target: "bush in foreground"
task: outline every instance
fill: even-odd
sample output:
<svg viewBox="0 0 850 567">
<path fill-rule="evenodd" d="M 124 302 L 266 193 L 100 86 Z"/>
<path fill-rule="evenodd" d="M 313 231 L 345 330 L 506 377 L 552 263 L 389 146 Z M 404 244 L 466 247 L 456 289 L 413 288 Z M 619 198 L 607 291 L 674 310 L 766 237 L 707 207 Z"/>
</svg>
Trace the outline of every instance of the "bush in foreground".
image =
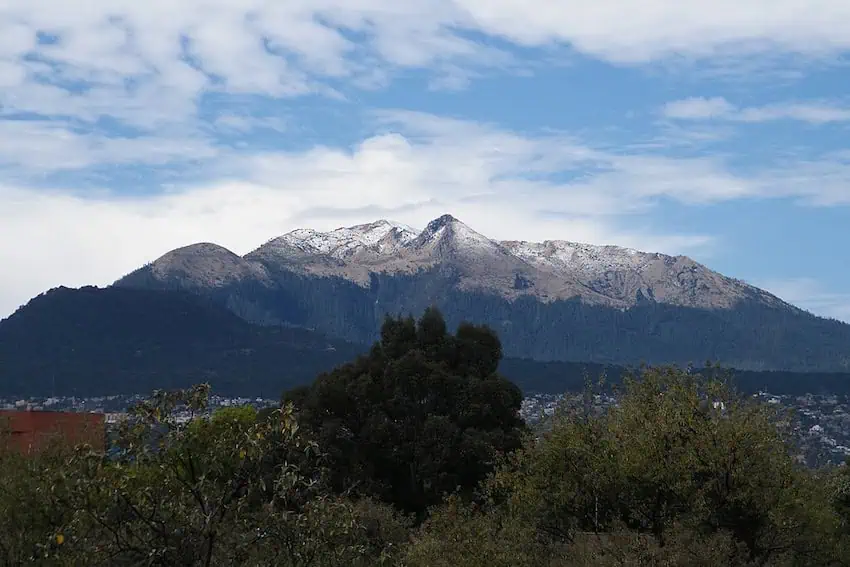
<svg viewBox="0 0 850 567">
<path fill-rule="evenodd" d="M 379 565 L 391 559 L 400 529 L 391 529 L 394 521 L 404 530 L 401 518 L 381 504 L 351 501 L 326 490 L 324 457 L 315 445 L 303 437 L 289 406 L 260 421 L 252 408 L 231 409 L 183 423 L 174 418 L 177 406 L 199 412 L 205 409 L 208 391 L 204 386 L 191 391 L 156 394 L 151 401 L 137 406 L 119 433 L 114 456 L 83 445 L 72 450 L 59 446 L 27 458 L 5 450 L 0 457 L 0 474 L 4 480 L 0 500 L 0 562 L 5 564 L 80 565 L 231 565 L 336 566 Z M 382 529 L 369 528 L 378 518 Z"/>
<path fill-rule="evenodd" d="M 449 556 L 454 565 L 839 565 L 846 564 L 847 476 L 805 470 L 790 454 L 784 416 L 767 406 L 736 395 L 725 384 L 673 368 L 646 369 L 639 378 L 629 378 L 619 404 L 602 414 L 566 410 L 556 417 L 550 434 L 527 444 L 492 475 L 482 488 L 483 507 L 473 504 L 462 507 L 454 500 L 437 509 L 409 551 L 409 559 L 416 565 L 443 565 Z"/>
</svg>

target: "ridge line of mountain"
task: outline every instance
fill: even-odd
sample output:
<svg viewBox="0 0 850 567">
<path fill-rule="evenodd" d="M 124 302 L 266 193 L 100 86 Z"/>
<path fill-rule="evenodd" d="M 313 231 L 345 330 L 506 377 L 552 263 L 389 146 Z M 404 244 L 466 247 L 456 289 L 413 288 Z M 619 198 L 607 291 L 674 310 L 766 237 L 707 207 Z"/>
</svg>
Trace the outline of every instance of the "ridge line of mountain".
<svg viewBox="0 0 850 567">
<path fill-rule="evenodd" d="M 300 228 L 270 240 L 242 257 L 217 244 L 201 243 L 176 248 L 152 263 L 161 274 L 172 270 L 190 273 L 198 285 L 215 285 L 232 280 L 252 277 L 269 284 L 268 265 L 308 275 L 341 277 L 364 287 L 370 286 L 372 273 L 411 274 L 440 265 L 455 265 L 465 286 L 512 299 L 529 294 L 544 302 L 578 297 L 586 302 L 624 308 L 632 306 L 642 299 L 677 305 L 728 309 L 741 299 L 756 299 L 770 305 L 796 308 L 777 297 L 742 280 L 724 276 L 686 256 L 646 252 L 612 245 L 599 246 L 559 240 L 532 242 L 520 240 L 494 240 L 480 234 L 449 214 L 431 221 L 421 232 L 393 221 L 382 220 L 323 232 Z M 180 265 L 192 263 L 191 269 Z"/>
<path fill-rule="evenodd" d="M 850 325 L 817 317 L 745 282 L 725 276 L 685 256 L 673 256 L 613 246 L 598 246 L 548 240 L 541 243 L 491 240 L 450 215 L 442 215 L 420 231 L 384 220 L 322 233 L 301 228 L 271 240 L 242 257 L 218 245 L 203 243 L 178 248 L 115 282 L 115 286 L 184 290 L 211 297 L 248 321 L 266 324 L 286 323 L 315 329 L 349 342 L 372 343 L 386 313 L 420 314 L 428 306 L 438 306 L 453 325 L 462 320 L 489 325 L 501 334 L 507 355 L 543 360 L 574 360 L 622 364 L 715 360 L 744 370 L 850 370 Z"/>
</svg>

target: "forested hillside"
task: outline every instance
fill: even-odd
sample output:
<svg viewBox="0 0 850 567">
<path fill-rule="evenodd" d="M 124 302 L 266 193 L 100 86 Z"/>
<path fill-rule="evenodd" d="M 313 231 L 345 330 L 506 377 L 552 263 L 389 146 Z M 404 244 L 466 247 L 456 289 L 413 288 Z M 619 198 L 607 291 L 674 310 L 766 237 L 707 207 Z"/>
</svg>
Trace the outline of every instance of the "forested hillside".
<svg viewBox="0 0 850 567">
<path fill-rule="evenodd" d="M 366 346 L 328 338 L 319 332 L 279 325 L 256 326 L 238 317 L 214 299 L 178 291 L 156 291 L 115 288 L 83 288 L 79 290 L 59 288 L 36 298 L 8 319 L 0 322 L 0 396 L 43 396 L 60 395 L 99 396 L 117 393 L 132 394 L 163 388 L 187 387 L 200 381 L 210 383 L 221 395 L 277 397 L 284 389 L 311 382 L 316 376 L 367 350 Z M 498 369 L 526 392 L 557 393 L 582 389 L 587 378 L 606 373 L 610 381 L 617 382 L 627 369 L 613 364 L 558 361 L 546 362 L 505 356 Z M 745 393 L 761 390 L 791 394 L 826 391 L 838 394 L 850 391 L 850 373 L 755 372 L 735 370 L 735 383 Z M 709 357 L 694 361 L 696 368 L 714 360 Z M 447 317 L 449 329 L 461 324 Z"/>
<path fill-rule="evenodd" d="M 219 393 L 230 395 L 263 395 L 274 398 L 285 388 L 312 380 L 319 372 L 329 369 L 357 354 L 362 349 L 343 342 L 330 340 L 318 333 L 296 328 L 253 326 L 217 304 L 201 297 L 182 293 L 110 288 L 84 288 L 77 290 L 59 288 L 37 297 L 6 320 L 0 322 L 0 393 L 7 395 L 65 395 L 92 396 L 118 393 L 131 394 L 162 388 L 181 388 L 200 382 L 211 382 Z"/>
<path fill-rule="evenodd" d="M 788 419 L 780 409 L 736 394 L 715 378 L 666 366 L 625 377 L 619 403 L 604 410 L 589 403 L 563 407 L 543 431 L 530 431 L 517 415 L 521 399 L 518 388 L 497 373 L 502 345 L 490 329 L 467 324 L 451 334 L 436 310 L 419 319 L 388 319 L 369 353 L 288 394 L 279 408 L 258 413 L 249 406 L 206 413 L 209 386 L 159 393 L 133 408 L 108 447 L 52 445 L 38 453 L 20 454 L 0 423 L 0 562 L 11 565 L 138 565 L 334 567 L 562 567 L 660 565 L 755 567 L 837 567 L 850 562 L 850 475 L 847 467 L 809 471 L 793 457 Z M 176 416 L 188 412 L 196 417 L 186 422 Z"/>
<path fill-rule="evenodd" d="M 626 310 L 586 303 L 575 299 L 544 303 L 528 296 L 511 301 L 494 295 L 458 289 L 453 271 L 443 269 L 409 275 L 372 274 L 369 288 L 338 277 L 310 277 L 282 269 L 267 268 L 275 283 L 271 287 L 240 281 L 208 289 L 188 288 L 180 278 L 155 279 L 147 266 L 119 281 L 119 286 L 164 289 L 186 289 L 215 299 L 250 321 L 273 325 L 283 321 L 312 328 L 350 342 L 365 343 L 375 340 L 385 314 L 419 313 L 433 304 L 443 312 L 451 328 L 466 320 L 489 325 L 500 333 L 509 357 L 625 365 L 648 363 L 702 364 L 706 360 L 745 370 L 777 370 L 801 372 L 841 372 L 850 370 L 850 324 L 819 318 L 799 310 L 743 301 L 730 309 L 704 309 L 671 305 L 645 300 Z"/>
</svg>

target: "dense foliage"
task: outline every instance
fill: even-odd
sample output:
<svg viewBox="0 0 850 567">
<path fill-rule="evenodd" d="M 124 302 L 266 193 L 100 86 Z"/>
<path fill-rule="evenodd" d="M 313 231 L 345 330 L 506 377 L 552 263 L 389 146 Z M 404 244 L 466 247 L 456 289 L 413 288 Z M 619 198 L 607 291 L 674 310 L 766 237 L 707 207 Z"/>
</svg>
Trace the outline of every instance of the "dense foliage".
<svg viewBox="0 0 850 567">
<path fill-rule="evenodd" d="M 202 382 L 212 383 L 217 393 L 225 395 L 263 395 L 273 399 L 286 387 L 311 381 L 318 373 L 352 358 L 362 349 L 303 329 L 253 326 L 216 303 L 185 293 L 90 287 L 76 290 L 59 288 L 38 297 L 0 324 L 0 396 L 59 395 L 96 396 L 118 393 L 131 394 L 159 389 L 183 388 Z"/>
<path fill-rule="evenodd" d="M 387 501 L 406 511 L 420 514 L 456 489 L 471 491 L 492 469 L 496 455 L 519 448 L 524 428 L 518 413 L 523 399 L 519 388 L 496 373 L 501 357 L 501 344 L 495 334 L 487 328 L 464 324 L 452 336 L 439 312 L 429 308 L 420 320 L 387 318 L 383 326 L 380 340 L 367 355 L 318 378 L 314 385 L 287 395 L 298 404 L 302 424 L 311 429 L 320 445 L 330 452 L 337 487 L 356 486 L 358 491 Z"/>
<path fill-rule="evenodd" d="M 0 452 L 0 563 L 8 565 L 231 565 L 336 566 L 379 565 L 391 558 L 395 542 L 388 538 L 404 538 L 404 521 L 387 507 L 364 500 L 356 503 L 326 490 L 324 458 L 316 446 L 302 436 L 289 406 L 260 419 L 251 408 L 221 410 L 209 419 L 198 419 L 183 423 L 175 419 L 174 408 L 203 411 L 207 397 L 206 386 L 187 391 L 156 394 L 150 402 L 138 405 L 120 431 L 114 451 L 108 458 L 99 447 L 82 446 L 73 450 L 60 446 L 29 458 L 8 450 Z M 376 522 L 401 528 L 376 530 L 370 526 Z"/>
<path fill-rule="evenodd" d="M 786 417 L 775 409 L 738 396 L 723 383 L 673 368 L 655 368 L 626 380 L 620 404 L 604 413 L 594 412 L 591 404 L 565 409 L 554 419 L 549 432 L 528 443 L 482 485 L 480 500 L 471 504 L 453 498 L 432 513 L 409 552 L 407 565 L 435 566 L 594 565 L 812 565 L 848 565 L 848 467 L 830 471 L 807 471 L 789 455 Z"/>
<path fill-rule="evenodd" d="M 661 565 L 730 566 L 834 566 L 850 564 L 850 477 L 848 468 L 808 471 L 789 456 L 783 413 L 734 394 L 725 384 L 671 368 L 656 368 L 626 379 L 620 405 L 602 413 L 591 403 L 562 408 L 546 432 L 526 437 L 520 449 L 504 457 L 475 490 L 450 493 L 416 522 L 390 505 L 333 487 L 334 461 L 300 426 L 292 404 L 259 416 L 252 408 L 231 408 L 183 423 L 175 418 L 175 408 L 204 411 L 207 387 L 159 394 L 135 408 L 108 454 L 98 447 L 55 447 L 28 457 L 0 447 L 0 565 L 222 565 L 456 567 L 549 567 Z M 439 463 L 444 447 L 432 444 L 419 447 Z M 384 479 L 404 489 L 409 478 Z M 397 440 L 385 438 L 387 453 Z"/>
</svg>

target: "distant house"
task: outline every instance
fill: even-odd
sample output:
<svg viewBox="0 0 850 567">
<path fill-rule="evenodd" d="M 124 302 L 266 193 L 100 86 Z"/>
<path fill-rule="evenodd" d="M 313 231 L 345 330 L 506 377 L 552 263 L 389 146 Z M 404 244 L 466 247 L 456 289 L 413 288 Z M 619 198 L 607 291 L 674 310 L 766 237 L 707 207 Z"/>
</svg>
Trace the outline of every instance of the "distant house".
<svg viewBox="0 0 850 567">
<path fill-rule="evenodd" d="M 29 454 L 40 450 L 53 440 L 69 445 L 88 443 L 97 448 L 104 448 L 106 443 L 104 414 L 49 411 L 32 411 L 0 410 L 0 436 L 7 439 L 0 439 L 1 443 Z"/>
</svg>

